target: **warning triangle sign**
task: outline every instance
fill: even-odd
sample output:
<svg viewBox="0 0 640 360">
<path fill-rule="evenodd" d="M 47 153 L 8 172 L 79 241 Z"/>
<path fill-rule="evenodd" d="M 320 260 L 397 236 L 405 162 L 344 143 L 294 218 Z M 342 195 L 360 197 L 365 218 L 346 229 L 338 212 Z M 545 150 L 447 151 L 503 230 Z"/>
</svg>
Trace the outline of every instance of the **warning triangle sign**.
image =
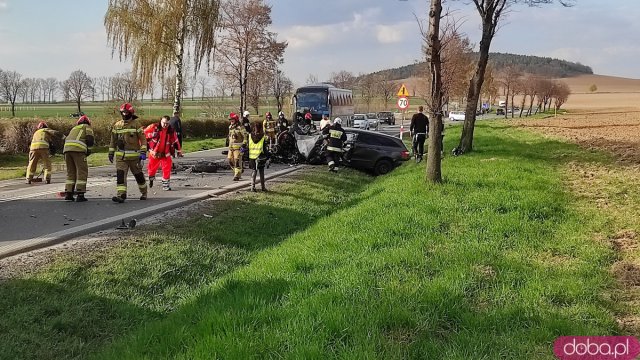
<svg viewBox="0 0 640 360">
<path fill-rule="evenodd" d="M 406 87 L 403 83 L 400 89 L 397 94 L 397 96 L 401 97 L 405 97 L 409 96 L 409 92 L 408 92 Z"/>
</svg>

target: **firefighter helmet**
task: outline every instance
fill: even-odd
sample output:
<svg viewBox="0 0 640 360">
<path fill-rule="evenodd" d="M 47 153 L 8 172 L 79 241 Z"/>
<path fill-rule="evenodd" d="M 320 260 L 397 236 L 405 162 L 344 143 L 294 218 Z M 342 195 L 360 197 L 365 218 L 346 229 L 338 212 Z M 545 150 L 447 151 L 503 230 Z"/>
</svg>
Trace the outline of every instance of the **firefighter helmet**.
<svg viewBox="0 0 640 360">
<path fill-rule="evenodd" d="M 334 120 L 334 124 L 340 124 L 342 123 L 342 119 L 340 117 L 336 117 Z"/>
<path fill-rule="evenodd" d="M 229 116 L 229 120 L 233 122 L 234 121 L 239 121 L 239 119 L 238 115 L 232 112 L 231 112 Z"/>
<path fill-rule="evenodd" d="M 131 114 L 133 114 L 135 113 L 135 109 L 133 107 L 130 103 L 125 103 L 121 105 L 120 110 L 121 114 L 123 112 L 127 112 Z"/>
<path fill-rule="evenodd" d="M 46 122 L 42 121 L 38 123 L 37 127 L 38 131 L 39 129 L 48 128 L 48 126 Z"/>
<path fill-rule="evenodd" d="M 281 110 L 278 115 L 278 116 L 282 118 L 283 116 L 284 118 L 284 114 Z"/>
<path fill-rule="evenodd" d="M 312 117 L 311 113 L 306 113 L 304 116 L 305 119 L 310 120 L 312 119 Z"/>
<path fill-rule="evenodd" d="M 243 112 L 243 117 L 247 117 L 250 116 L 250 112 L 246 110 Z"/>
<path fill-rule="evenodd" d="M 271 119 L 272 119 L 272 114 L 269 112 L 268 111 L 265 115 L 266 118 Z"/>
<path fill-rule="evenodd" d="M 87 124 L 87 125 L 91 125 L 91 121 L 90 120 L 86 115 L 83 115 L 77 120 L 76 125 Z"/>
</svg>

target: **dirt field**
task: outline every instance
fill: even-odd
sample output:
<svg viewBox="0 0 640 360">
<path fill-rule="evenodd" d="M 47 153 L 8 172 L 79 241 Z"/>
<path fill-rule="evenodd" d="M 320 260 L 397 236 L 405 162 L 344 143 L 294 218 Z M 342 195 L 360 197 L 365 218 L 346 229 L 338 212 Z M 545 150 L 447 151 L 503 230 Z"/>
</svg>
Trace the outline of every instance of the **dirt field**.
<svg viewBox="0 0 640 360">
<path fill-rule="evenodd" d="M 599 149 L 609 151 L 615 155 L 622 162 L 635 165 L 640 164 L 640 110 L 630 110 L 621 112 L 605 112 L 570 114 L 542 120 L 522 120 L 514 122 L 515 125 L 548 135 L 561 137 L 576 143 L 588 149 Z"/>
</svg>

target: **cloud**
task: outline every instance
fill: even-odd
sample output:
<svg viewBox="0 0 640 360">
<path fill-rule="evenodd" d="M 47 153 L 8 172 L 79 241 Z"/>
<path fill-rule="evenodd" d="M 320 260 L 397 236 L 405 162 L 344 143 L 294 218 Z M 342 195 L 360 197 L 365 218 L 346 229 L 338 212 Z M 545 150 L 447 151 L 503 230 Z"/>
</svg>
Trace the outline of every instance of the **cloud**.
<svg viewBox="0 0 640 360">
<path fill-rule="evenodd" d="M 8 2 L 7 0 L 0 0 L 0 12 L 7 11 L 9 7 Z"/>
<path fill-rule="evenodd" d="M 415 36 L 416 30 L 416 26 L 415 22 L 405 21 L 390 25 L 376 25 L 376 37 L 378 41 L 383 44 L 387 44 L 398 43 L 405 41 L 407 36 Z"/>
</svg>

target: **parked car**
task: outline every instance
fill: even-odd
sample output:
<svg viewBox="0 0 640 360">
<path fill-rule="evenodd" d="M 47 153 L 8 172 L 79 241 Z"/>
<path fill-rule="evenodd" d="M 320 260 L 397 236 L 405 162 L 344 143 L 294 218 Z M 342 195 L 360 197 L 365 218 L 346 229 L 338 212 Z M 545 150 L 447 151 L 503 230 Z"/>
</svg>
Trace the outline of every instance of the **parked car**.
<svg viewBox="0 0 640 360">
<path fill-rule="evenodd" d="M 78 113 L 73 113 L 69 115 L 69 117 L 74 118 L 78 118 L 86 114 L 82 113 L 84 112 L 76 112 Z"/>
<path fill-rule="evenodd" d="M 395 125 L 395 118 L 394 113 L 386 111 L 382 111 L 384 112 L 378 112 L 377 116 L 380 122 L 383 122 L 390 125 Z"/>
<path fill-rule="evenodd" d="M 449 117 L 450 121 L 464 121 L 465 119 L 465 112 L 463 111 L 452 111 L 451 113 L 450 111 Z"/>
<path fill-rule="evenodd" d="M 371 129 L 373 129 L 378 130 L 379 126 L 379 120 L 376 113 L 366 113 L 368 122 L 369 120 L 369 125 Z"/>
<path fill-rule="evenodd" d="M 382 133 L 350 128 L 346 128 L 347 140 L 345 146 L 345 152 L 344 157 L 346 165 L 357 169 L 373 171 L 375 175 L 383 175 L 388 173 L 404 161 L 409 160 L 409 152 L 401 139 Z"/>
<path fill-rule="evenodd" d="M 497 108 L 496 111 L 496 115 L 505 115 L 505 109 L 503 108 Z"/>
<path fill-rule="evenodd" d="M 370 124 L 366 115 L 367 114 L 354 114 L 352 120 L 353 118 L 353 128 L 356 128 L 368 130 L 370 129 Z"/>
</svg>

